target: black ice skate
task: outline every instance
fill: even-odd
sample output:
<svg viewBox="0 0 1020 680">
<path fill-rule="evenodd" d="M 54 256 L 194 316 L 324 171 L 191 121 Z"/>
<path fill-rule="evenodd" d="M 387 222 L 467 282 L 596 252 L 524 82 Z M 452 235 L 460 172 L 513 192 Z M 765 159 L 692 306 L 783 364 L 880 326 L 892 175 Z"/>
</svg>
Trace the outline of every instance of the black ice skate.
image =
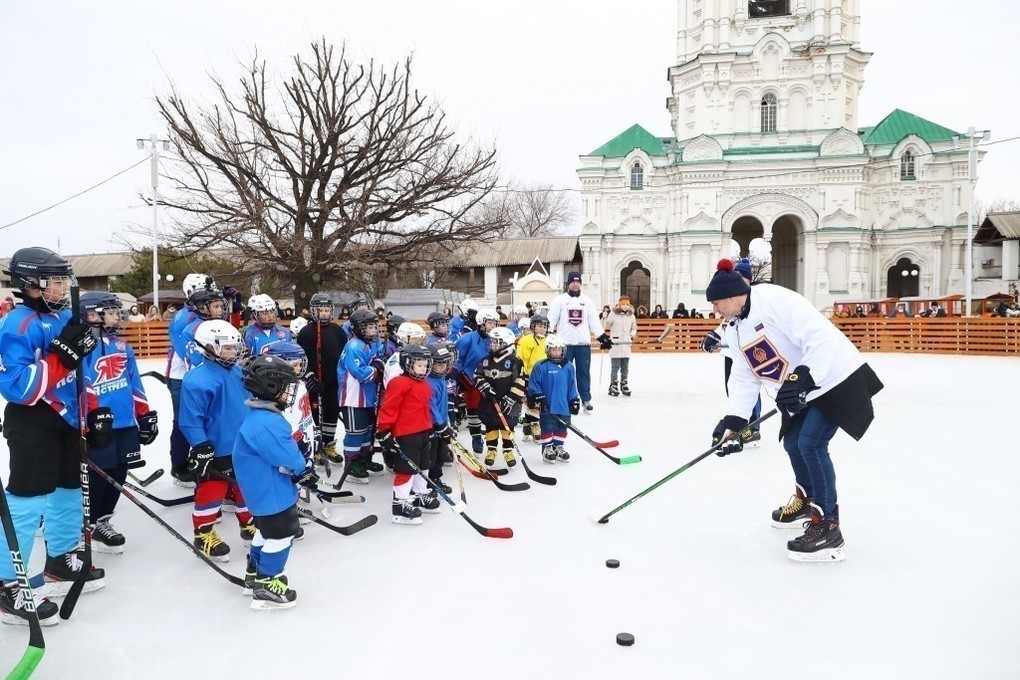
<svg viewBox="0 0 1020 680">
<path fill-rule="evenodd" d="M 249 553 L 247 558 L 245 574 L 243 579 L 244 583 L 242 593 L 243 596 L 250 597 L 253 595 L 256 580 L 258 575 Z"/>
<path fill-rule="evenodd" d="M 810 504 L 811 521 L 805 524 L 806 530 L 803 535 L 787 542 L 789 558 L 795 561 L 808 562 L 838 562 L 846 559 L 843 551 L 844 541 L 840 530 L 838 517 L 825 517 L 821 509 L 816 504 Z"/>
<path fill-rule="evenodd" d="M 622 379 L 620 384 L 620 388 L 621 392 L 624 396 L 631 396 L 631 392 L 628 385 L 628 381 L 626 379 Z"/>
<path fill-rule="evenodd" d="M 747 428 L 740 432 L 740 437 L 745 448 L 753 447 L 754 448 L 759 448 L 761 441 L 761 435 L 759 430 Z"/>
<path fill-rule="evenodd" d="M 447 495 L 450 495 L 453 491 L 452 487 L 443 483 L 440 478 L 436 477 L 437 478 L 430 477 L 430 481 Z"/>
<path fill-rule="evenodd" d="M 194 474 L 189 470 L 187 464 L 171 465 L 170 475 L 173 484 L 185 488 L 195 488 L 195 483 Z"/>
<path fill-rule="evenodd" d="M 619 385 L 617 381 L 611 381 L 608 392 L 608 396 L 619 396 L 620 392 L 619 389 Z"/>
<path fill-rule="evenodd" d="M 551 444 L 545 444 L 542 449 L 542 458 L 547 463 L 553 464 L 557 462 L 558 458 L 556 450 L 556 447 Z"/>
<path fill-rule="evenodd" d="M 556 457 L 558 462 L 566 463 L 570 463 L 570 454 L 565 450 L 563 446 L 555 446 L 554 449 Z"/>
<path fill-rule="evenodd" d="M 405 499 L 401 499 L 394 497 L 392 503 L 392 522 L 397 524 L 414 525 L 422 524 L 421 511 L 415 504 L 414 499 L 409 498 Z"/>
<path fill-rule="evenodd" d="M 240 525 L 240 536 L 246 547 L 250 545 L 255 536 L 256 530 L 255 524 L 253 520 L 251 520 L 246 524 Z"/>
<path fill-rule="evenodd" d="M 266 610 L 286 609 L 296 606 L 297 592 L 289 587 L 287 577 L 283 574 L 276 576 L 266 576 L 259 574 L 255 580 L 252 597 L 251 609 Z"/>
<path fill-rule="evenodd" d="M 356 458 L 350 465 L 347 477 L 351 482 L 362 484 L 368 484 L 370 475 L 367 466 L 366 461 L 362 458 Z"/>
<path fill-rule="evenodd" d="M 425 493 L 414 495 L 414 503 L 415 507 L 420 509 L 422 513 L 437 514 L 441 512 L 441 503 L 436 492 L 433 489 Z"/>
<path fill-rule="evenodd" d="M 587 414 L 591 414 L 593 411 L 593 406 L 591 402 L 590 401 L 587 401 L 583 402 L 583 408 L 582 410 Z"/>
<path fill-rule="evenodd" d="M 21 590 L 16 580 L 11 582 L 0 583 L 0 621 L 6 624 L 15 625 L 29 625 L 30 611 L 25 591 Z M 34 607 L 41 625 L 46 626 L 56 625 L 59 621 L 58 613 L 60 608 L 48 599 L 35 596 L 34 601 Z"/>
<path fill-rule="evenodd" d="M 123 554 L 126 538 L 115 529 L 114 529 L 111 523 L 112 515 L 107 515 L 102 517 L 91 527 L 92 537 L 92 547 L 93 551 L 106 554 Z"/>
<path fill-rule="evenodd" d="M 366 461 L 366 470 L 370 476 L 380 476 L 384 475 L 386 468 L 384 465 L 371 460 Z"/>
<path fill-rule="evenodd" d="M 229 561 L 229 554 L 230 550 L 229 546 L 222 541 L 211 525 L 194 530 L 194 545 L 213 561 L 218 562 L 225 562 Z"/>
<path fill-rule="evenodd" d="M 47 556 L 44 569 L 45 581 L 49 587 L 47 594 L 51 597 L 62 597 L 67 594 L 77 576 L 84 566 L 82 553 L 78 551 L 73 551 L 54 557 Z M 105 586 L 105 570 L 92 566 L 86 578 L 82 593 L 95 591 Z"/>
<path fill-rule="evenodd" d="M 795 493 L 785 505 L 772 512 L 772 527 L 780 529 L 802 529 L 803 522 L 810 519 L 808 507 L 808 501 L 802 488 L 798 484 Z"/>
</svg>

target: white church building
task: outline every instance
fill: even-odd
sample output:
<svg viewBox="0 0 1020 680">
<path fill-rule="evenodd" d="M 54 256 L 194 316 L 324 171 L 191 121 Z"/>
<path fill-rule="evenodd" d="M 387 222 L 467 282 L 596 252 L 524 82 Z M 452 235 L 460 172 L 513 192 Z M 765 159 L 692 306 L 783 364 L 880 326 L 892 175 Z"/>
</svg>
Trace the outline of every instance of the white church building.
<svg viewBox="0 0 1020 680">
<path fill-rule="evenodd" d="M 579 239 L 587 292 L 602 303 L 628 292 L 635 304 L 708 308 L 703 293 L 719 259 L 730 256 L 733 240 L 745 255 L 753 239 L 763 239 L 752 250 L 772 253 L 772 281 L 803 293 L 820 308 L 841 300 L 964 293 L 968 182 L 967 144 L 954 145 L 954 130 L 898 108 L 875 124 L 863 126 L 857 116 L 869 56 L 859 43 L 860 0 L 680 0 L 676 64 L 669 69 L 671 134 L 661 138 L 636 125 L 581 158 L 578 172 L 582 189 L 582 233 Z M 1005 287 L 991 281 L 986 292 L 976 285 L 975 296 Z"/>
</svg>

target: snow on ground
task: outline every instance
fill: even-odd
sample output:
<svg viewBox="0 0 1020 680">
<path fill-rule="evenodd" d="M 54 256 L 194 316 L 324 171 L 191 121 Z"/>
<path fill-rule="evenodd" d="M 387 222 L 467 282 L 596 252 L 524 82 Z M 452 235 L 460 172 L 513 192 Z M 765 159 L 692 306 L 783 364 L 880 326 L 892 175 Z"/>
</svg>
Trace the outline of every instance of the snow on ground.
<svg viewBox="0 0 1020 680">
<path fill-rule="evenodd" d="M 96 557 L 109 572 L 106 590 L 84 595 L 73 618 L 45 631 L 48 650 L 36 677 L 57 678 L 103 671 L 105 677 L 304 677 L 311 671 L 350 678 L 426 677 L 471 678 L 782 678 L 813 673 L 829 678 L 1020 678 L 1016 638 L 1020 626 L 1019 547 L 1009 526 L 1008 501 L 1020 472 L 1013 427 L 1020 361 L 1000 358 L 870 354 L 869 359 L 887 387 L 876 399 L 877 420 L 860 444 L 840 433 L 833 443 L 848 561 L 838 564 L 798 564 L 785 557 L 787 533 L 770 528 L 769 511 L 787 500 L 794 486 L 786 455 L 775 439 L 778 422 L 768 422 L 764 446 L 724 459 L 710 457 L 600 526 L 590 521 L 707 449 L 710 432 L 723 413 L 722 359 L 716 355 L 635 355 L 631 375 L 633 398 L 604 396 L 610 362 L 599 386 L 600 359 L 593 360 L 597 411 L 574 422 L 597 438 L 620 438 L 619 455 L 641 453 L 644 463 L 619 469 L 572 436 L 568 444 L 575 462 L 557 467 L 540 462 L 535 443 L 523 445 L 534 470 L 558 477 L 559 485 L 510 494 L 466 476 L 470 515 L 487 527 L 512 526 L 516 537 L 508 541 L 482 538 L 452 513 L 426 515 L 420 528 L 390 524 L 388 477 L 357 488 L 369 502 L 334 508 L 332 520 L 346 525 L 372 511 L 381 523 L 349 538 L 312 526 L 292 552 L 289 570 L 300 604 L 285 612 L 250 612 L 247 599 L 123 498 L 114 524 L 129 538 L 125 555 Z M 145 383 L 164 420 L 160 440 L 146 451 L 149 472 L 166 463 L 171 404 L 166 389 L 150 379 Z M 26 627 L 0 628 L 0 671 L 15 664 L 28 637 Z M 232 515 L 218 529 L 234 550 L 228 568 L 241 574 L 244 554 Z M 152 507 L 182 533 L 191 533 L 189 510 Z M 615 645 L 615 634 L 626 630 L 637 637 L 630 649 Z M 156 494 L 177 495 L 165 476 L 149 488 Z M 37 541 L 32 572 L 40 569 L 43 549 Z M 607 557 L 623 562 L 617 571 L 603 566 Z M 6 478 L 6 448 L 0 443 L 0 466 Z"/>
</svg>

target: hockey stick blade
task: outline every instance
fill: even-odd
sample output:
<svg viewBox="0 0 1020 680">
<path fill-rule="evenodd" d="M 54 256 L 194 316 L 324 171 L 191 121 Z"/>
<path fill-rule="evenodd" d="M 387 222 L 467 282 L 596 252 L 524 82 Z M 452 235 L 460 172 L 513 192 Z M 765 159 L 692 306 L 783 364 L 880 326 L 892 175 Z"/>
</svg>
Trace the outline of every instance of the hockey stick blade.
<svg viewBox="0 0 1020 680">
<path fill-rule="evenodd" d="M 140 487 L 146 487 L 164 475 L 164 470 L 161 468 L 153 472 L 153 474 L 143 480 L 139 478 L 131 472 L 128 473 L 130 477 L 136 481 Z"/>
<path fill-rule="evenodd" d="M 374 514 L 365 517 L 358 521 L 346 526 L 337 526 L 317 517 L 310 511 L 300 507 L 296 507 L 297 512 L 317 524 L 345 536 L 349 536 L 375 525 L 378 521 L 378 517 Z"/>
<path fill-rule="evenodd" d="M 478 533 L 485 537 L 503 539 L 509 539 L 514 537 L 512 528 L 499 528 L 493 529 L 484 527 L 480 525 L 472 519 L 465 513 L 461 511 L 460 516 L 464 518 Z"/>
<path fill-rule="evenodd" d="M 483 472 L 474 469 L 468 466 L 460 456 L 457 457 L 461 465 L 466 469 L 474 476 L 480 479 L 486 479 L 492 481 L 497 488 L 503 491 L 511 492 L 524 491 L 531 488 L 527 482 L 522 482 L 511 484 L 507 484 L 499 481 L 494 475 L 490 476 L 486 476 Z"/>
<path fill-rule="evenodd" d="M 521 456 L 521 462 L 529 478 L 537 483 L 548 485 L 557 485 L 557 479 L 536 474 L 531 469 L 524 458 Z"/>
<path fill-rule="evenodd" d="M 634 456 L 629 456 L 619 459 L 619 465 L 627 465 L 642 462 L 642 457 L 639 455 L 632 455 Z"/>
<path fill-rule="evenodd" d="M 148 499 L 164 507 L 175 507 L 192 503 L 194 500 L 194 494 L 174 499 L 164 499 L 150 493 L 144 489 L 129 482 L 125 482 L 124 487 L 131 490 Z"/>
<path fill-rule="evenodd" d="M 673 324 L 667 324 L 662 334 L 657 338 L 656 342 L 660 344 L 663 342 L 673 328 Z"/>
<path fill-rule="evenodd" d="M 165 385 L 167 385 L 167 378 L 163 374 L 156 371 L 147 371 L 149 372 L 142 373 L 140 377 L 151 377 L 156 379 Z"/>
<path fill-rule="evenodd" d="M 593 440 L 593 443 L 597 446 L 601 448 L 614 448 L 619 446 L 620 442 L 615 439 L 603 442 Z"/>
<path fill-rule="evenodd" d="M 354 496 L 353 492 L 347 491 L 331 491 L 323 490 L 321 487 L 313 491 L 320 499 L 328 499 L 330 500 Z"/>
</svg>

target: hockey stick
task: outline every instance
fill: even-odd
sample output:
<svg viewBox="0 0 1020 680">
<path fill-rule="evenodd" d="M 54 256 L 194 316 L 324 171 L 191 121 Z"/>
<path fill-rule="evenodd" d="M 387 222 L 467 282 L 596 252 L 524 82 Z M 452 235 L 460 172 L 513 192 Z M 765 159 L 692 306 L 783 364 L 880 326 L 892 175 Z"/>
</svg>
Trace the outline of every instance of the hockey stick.
<svg viewBox="0 0 1020 680">
<path fill-rule="evenodd" d="M 499 404 L 493 403 L 493 406 L 503 425 L 506 430 L 510 431 L 510 441 L 522 464 L 529 478 L 538 483 L 546 485 L 555 485 L 557 482 L 556 478 L 539 475 L 533 472 L 528 465 L 522 453 L 513 437 L 513 431 L 508 427 L 506 419 Z"/>
<path fill-rule="evenodd" d="M 483 527 L 470 518 L 464 510 L 464 504 L 455 502 L 446 494 L 412 461 L 407 457 L 397 444 L 396 451 L 400 457 L 415 473 L 422 477 L 431 488 L 450 505 L 453 511 L 467 522 L 481 535 L 485 537 L 510 539 L 514 536 L 511 528 L 498 528 L 494 529 Z"/>
<path fill-rule="evenodd" d="M 454 439 L 452 441 L 457 451 L 462 457 L 458 457 L 460 464 L 464 466 L 472 475 L 481 479 L 487 479 L 493 482 L 498 489 L 509 492 L 524 491 L 530 489 L 530 484 L 526 482 L 511 484 L 500 482 L 494 474 L 473 458 L 472 454 L 468 450 L 462 446 L 458 440 Z M 463 460 L 468 459 L 477 469 L 470 468 Z"/>
<path fill-rule="evenodd" d="M 164 474 L 164 470 L 161 468 L 155 471 L 152 475 L 144 479 L 139 478 L 129 470 L 127 475 L 133 479 L 140 487 L 146 487 L 158 479 Z"/>
<path fill-rule="evenodd" d="M 87 405 L 85 395 L 83 359 L 75 370 L 75 381 L 79 442 L 80 468 L 84 547 L 84 556 L 83 563 L 62 604 L 59 612 L 60 618 L 66 620 L 72 615 L 92 567 L 92 554 L 90 520 L 90 499 L 85 416 L 84 411 Z M 81 323 L 80 297 L 80 290 L 76 281 L 71 287 L 72 323 Z"/>
<path fill-rule="evenodd" d="M 22 556 L 9 506 L 2 485 L 0 485 L 0 520 L 8 545 L 19 587 L 22 592 L 25 610 L 28 614 L 28 623 L 30 630 L 29 640 L 21 659 L 7 677 L 9 679 L 26 679 L 30 677 L 44 656 L 45 650 L 45 642 L 42 631 L 41 623 L 36 610 L 34 595 Z"/>
<path fill-rule="evenodd" d="M 457 476 L 461 500 L 465 504 L 467 504 L 466 495 L 462 473 L 459 465 L 454 464 L 455 471 Z M 459 459 L 459 452 L 454 451 L 454 457 Z M 450 441 L 452 446 L 453 439 L 451 436 Z"/>
<path fill-rule="evenodd" d="M 641 498 L 687 470 L 702 460 L 716 452 L 723 444 L 739 436 L 739 431 L 731 433 L 702 454 L 687 463 L 609 512 L 594 521 L 600 524 L 607 524 L 610 517 L 619 512 Z M 778 410 L 774 409 L 746 426 L 742 430 L 761 423 L 776 414 Z"/>
<path fill-rule="evenodd" d="M 152 494 L 144 489 L 134 485 L 129 482 L 125 482 L 124 486 L 144 497 L 165 507 L 175 507 L 192 503 L 194 500 L 194 494 L 176 499 L 163 499 Z"/>
<path fill-rule="evenodd" d="M 673 327 L 673 324 L 667 324 L 664 330 L 661 335 L 657 338 L 656 343 L 661 344 L 671 331 Z"/>
<path fill-rule="evenodd" d="M 139 377 L 151 377 L 156 379 L 164 385 L 168 385 L 166 376 L 165 376 L 157 371 L 147 371 L 149 372 L 142 373 Z"/>
<path fill-rule="evenodd" d="M 603 455 L 618 465 L 627 465 L 642 462 L 641 456 L 637 455 L 621 458 L 613 456 L 601 448 L 598 443 L 593 440 L 571 423 L 565 421 L 557 415 L 551 414 L 563 425 L 564 425 Z"/>
<path fill-rule="evenodd" d="M 321 349 L 322 341 L 323 326 L 319 321 L 317 311 L 316 328 L 316 378 L 318 382 L 318 394 L 316 399 L 318 416 L 319 437 L 320 443 L 323 438 L 323 407 L 322 403 L 323 399 L 322 390 L 323 390 Z M 324 451 L 320 453 L 327 479 L 332 473 L 329 460 Z"/>
<path fill-rule="evenodd" d="M 88 466 L 103 478 L 112 486 L 165 529 L 175 538 L 184 544 L 198 557 L 231 583 L 235 585 L 243 587 L 244 583 L 243 579 L 232 575 L 224 570 L 191 542 L 162 519 L 128 490 L 128 484 L 121 485 L 91 461 L 87 461 Z M 144 495 L 139 489 L 134 489 Z"/>
</svg>

